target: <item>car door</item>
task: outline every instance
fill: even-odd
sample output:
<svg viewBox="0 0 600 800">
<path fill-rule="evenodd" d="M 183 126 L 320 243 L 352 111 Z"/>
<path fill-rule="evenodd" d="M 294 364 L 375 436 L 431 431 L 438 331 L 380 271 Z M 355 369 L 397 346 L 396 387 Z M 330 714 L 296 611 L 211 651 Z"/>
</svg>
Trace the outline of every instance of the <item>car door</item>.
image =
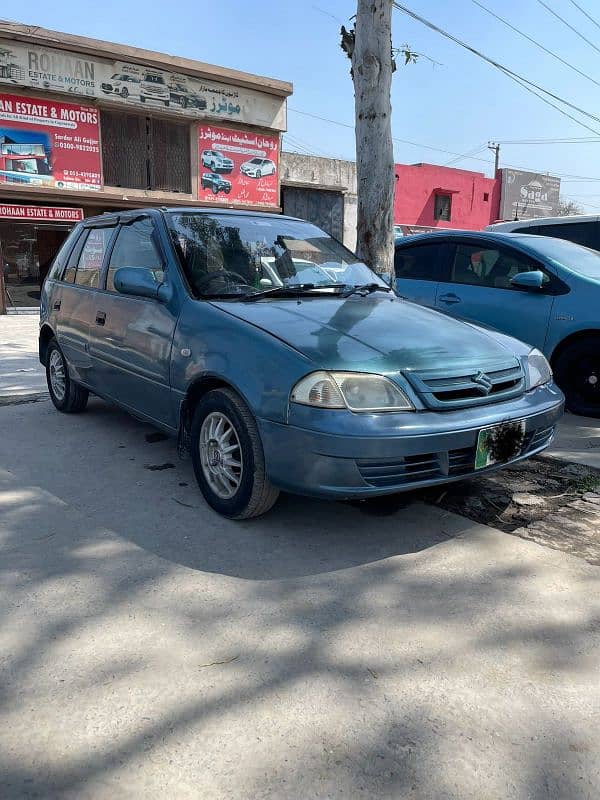
<svg viewBox="0 0 600 800">
<path fill-rule="evenodd" d="M 396 291 L 401 295 L 413 301 L 426 306 L 435 307 L 437 289 L 440 275 L 452 249 L 445 240 L 435 242 L 415 243 L 411 245 L 396 244 L 394 262 Z"/>
<path fill-rule="evenodd" d="M 165 277 L 166 261 L 153 221 L 149 216 L 141 215 L 120 226 L 109 254 L 101 288 L 97 293 L 90 335 L 90 350 L 94 380 L 99 392 L 132 410 L 163 424 L 174 427 L 170 393 L 170 363 L 172 342 L 177 319 L 176 303 L 162 303 L 155 299 L 119 294 L 114 287 L 114 273 L 121 267 L 149 269 L 154 271 L 157 284 L 162 283 Z"/>
<path fill-rule="evenodd" d="M 55 326 L 56 337 L 74 377 L 86 385 L 90 384 L 91 359 L 89 349 L 89 332 L 94 312 L 95 296 L 99 283 L 103 259 L 115 229 L 115 222 L 99 228 L 85 228 L 69 256 L 58 289 L 53 292 L 51 314 L 56 321 Z"/>
<path fill-rule="evenodd" d="M 439 309 L 452 315 L 488 325 L 543 350 L 554 298 L 556 278 L 547 268 L 519 250 L 491 240 L 472 239 L 456 242 L 453 254 L 439 283 L 436 304 Z M 539 270 L 544 274 L 544 283 L 541 289 L 526 290 L 511 286 L 510 280 L 516 273 Z"/>
</svg>

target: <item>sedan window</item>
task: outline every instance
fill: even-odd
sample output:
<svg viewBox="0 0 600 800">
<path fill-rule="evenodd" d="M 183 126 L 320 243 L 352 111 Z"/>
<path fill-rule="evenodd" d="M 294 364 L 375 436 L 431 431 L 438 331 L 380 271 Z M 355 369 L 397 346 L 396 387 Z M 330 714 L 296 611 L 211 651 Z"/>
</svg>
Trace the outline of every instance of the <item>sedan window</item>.
<svg viewBox="0 0 600 800">
<path fill-rule="evenodd" d="M 397 247 L 395 251 L 394 265 L 396 278 L 435 281 L 439 280 L 440 274 L 439 264 L 447 258 L 449 245 L 441 243 L 436 243 L 416 245 L 411 247 Z"/>
<path fill-rule="evenodd" d="M 512 289 L 511 280 L 518 273 L 537 270 L 543 271 L 544 277 L 544 283 L 549 283 L 550 275 L 538 264 L 520 251 L 502 247 L 488 247 L 485 242 L 480 244 L 457 244 L 451 271 L 451 282 L 493 288 Z"/>
<path fill-rule="evenodd" d="M 162 283 L 164 266 L 163 260 L 153 239 L 153 224 L 148 217 L 128 225 L 124 225 L 118 233 L 110 258 L 106 282 L 106 290 L 115 291 L 114 282 L 114 275 L 117 269 L 124 267 L 151 269 L 158 284 Z"/>
</svg>

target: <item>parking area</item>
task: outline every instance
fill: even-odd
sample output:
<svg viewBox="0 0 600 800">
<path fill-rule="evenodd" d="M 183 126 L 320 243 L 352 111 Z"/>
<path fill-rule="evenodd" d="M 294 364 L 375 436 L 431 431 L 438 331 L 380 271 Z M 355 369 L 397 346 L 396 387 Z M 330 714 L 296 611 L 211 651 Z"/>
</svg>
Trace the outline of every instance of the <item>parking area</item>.
<svg viewBox="0 0 600 800">
<path fill-rule="evenodd" d="M 600 686 L 597 679 L 600 638 L 600 571 L 583 559 L 483 525 L 410 497 L 395 506 L 328 503 L 284 496 L 267 517 L 239 524 L 212 513 L 195 487 L 190 461 L 178 461 L 174 443 L 101 401 L 92 400 L 87 414 L 61 416 L 45 401 L 1 407 L 0 465 L 2 656 L 0 751 L 3 797 L 64 798 L 165 797 L 301 797 L 596 798 L 600 791 Z M 566 424 L 568 442 L 579 436 Z"/>
</svg>

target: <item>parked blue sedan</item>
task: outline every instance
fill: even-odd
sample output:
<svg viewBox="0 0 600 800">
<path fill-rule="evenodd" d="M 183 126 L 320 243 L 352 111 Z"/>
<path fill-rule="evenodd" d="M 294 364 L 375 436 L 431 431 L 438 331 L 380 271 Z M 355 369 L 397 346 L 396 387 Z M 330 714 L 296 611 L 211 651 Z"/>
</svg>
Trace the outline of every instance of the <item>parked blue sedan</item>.
<svg viewBox="0 0 600 800">
<path fill-rule="evenodd" d="M 82 412 L 91 391 L 175 436 L 190 449 L 197 481 L 208 503 L 221 514 L 236 519 L 258 516 L 272 507 L 280 489 L 326 498 L 362 498 L 455 480 L 535 454 L 548 446 L 563 408 L 563 395 L 554 384 L 548 363 L 540 351 L 504 335 L 468 325 L 399 298 L 352 253 L 312 224 L 278 215 L 187 208 L 117 212 L 89 219 L 76 226 L 58 254 L 42 290 L 40 348 L 52 401 L 59 412 Z"/>
<path fill-rule="evenodd" d="M 556 381 L 566 395 L 567 407 L 574 413 L 600 417 L 600 253 L 561 239 L 522 234 L 482 232 L 441 231 L 413 236 L 396 241 L 395 258 L 396 289 L 401 295 L 454 316 L 487 325 L 529 343 L 543 352 L 552 364 Z"/>
</svg>

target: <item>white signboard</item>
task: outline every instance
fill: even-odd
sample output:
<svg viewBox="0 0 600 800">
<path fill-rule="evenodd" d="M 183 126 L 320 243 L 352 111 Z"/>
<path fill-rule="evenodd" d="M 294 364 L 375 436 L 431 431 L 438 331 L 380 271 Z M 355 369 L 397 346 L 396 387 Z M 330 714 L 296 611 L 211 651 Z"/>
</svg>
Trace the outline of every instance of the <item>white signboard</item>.
<svg viewBox="0 0 600 800">
<path fill-rule="evenodd" d="M 124 62 L 94 59 L 82 54 L 50 48 L 42 48 L 24 43 L 0 39 L 0 85 L 59 92 L 82 98 L 108 99 L 128 107 L 169 109 L 173 113 L 194 118 L 207 118 L 243 123 L 285 131 L 285 99 L 258 91 L 200 79 L 181 74 Z"/>
</svg>

